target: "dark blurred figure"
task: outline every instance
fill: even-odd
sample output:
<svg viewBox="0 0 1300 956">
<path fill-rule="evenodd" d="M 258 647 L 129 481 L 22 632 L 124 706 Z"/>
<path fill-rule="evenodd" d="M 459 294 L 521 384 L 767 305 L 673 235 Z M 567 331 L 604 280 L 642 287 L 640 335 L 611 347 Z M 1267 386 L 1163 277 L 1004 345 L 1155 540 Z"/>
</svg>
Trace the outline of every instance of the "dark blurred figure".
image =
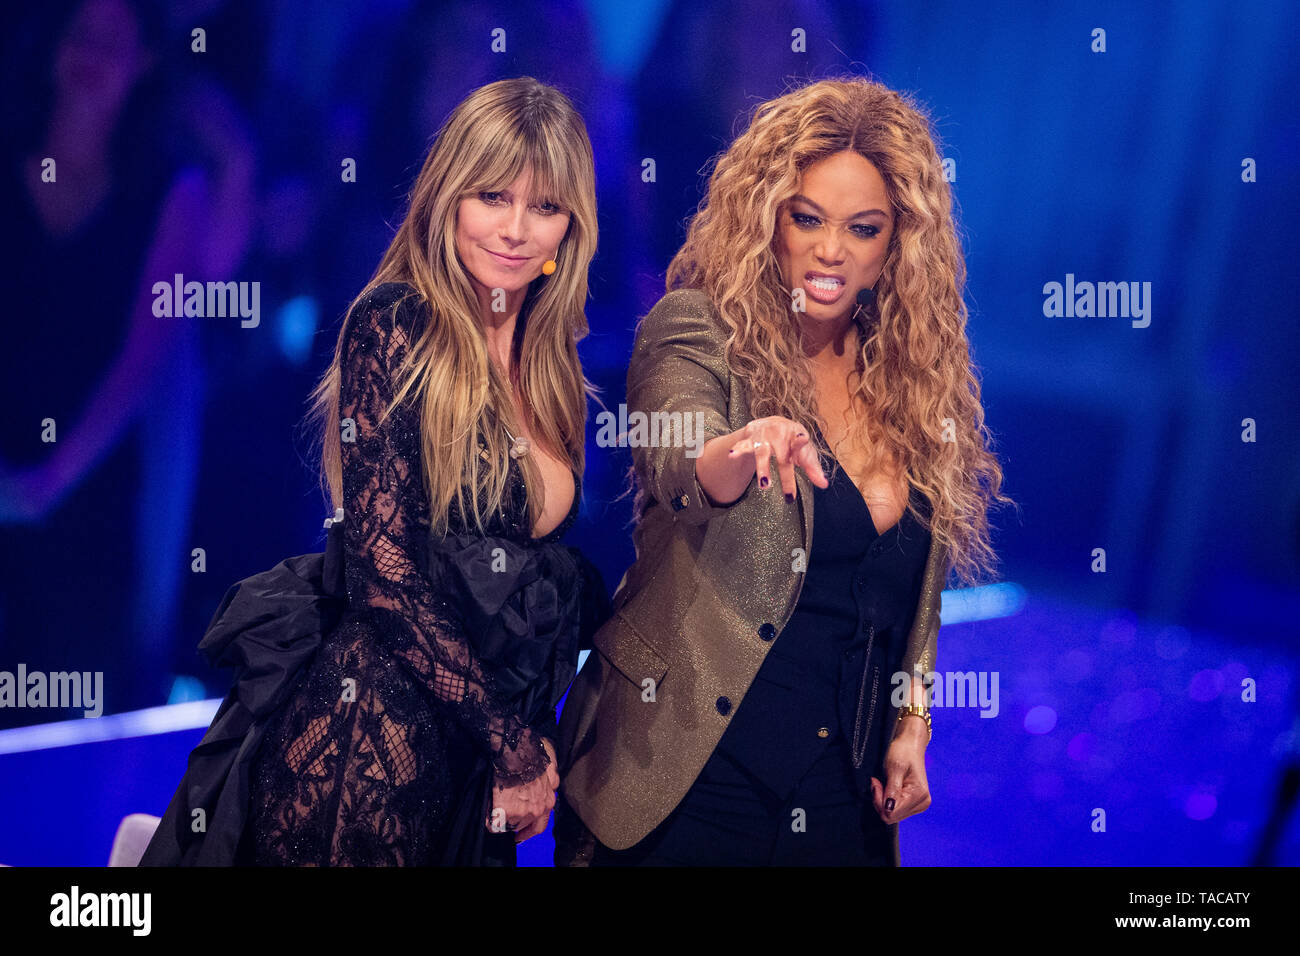
<svg viewBox="0 0 1300 956">
<path fill-rule="evenodd" d="M 1285 845 L 1286 835 L 1300 800 L 1300 681 L 1293 680 L 1291 693 L 1292 711 L 1292 724 L 1286 735 L 1286 745 L 1280 763 L 1272 804 L 1257 839 L 1249 864 L 1253 866 L 1269 866 L 1286 865 L 1295 861 L 1279 860 L 1278 849 Z M 1300 572 L 1300 506 L 1293 507 L 1293 572 Z"/>
<path fill-rule="evenodd" d="M 104 713 L 161 702 L 166 692 L 166 650 L 188 561 L 187 537 L 197 459 L 197 428 L 202 382 L 197 319 L 156 319 L 151 285 L 179 273 L 201 280 L 230 277 L 245 244 L 252 159 L 237 117 L 217 90 L 204 91 L 173 114 L 168 109 L 168 82 L 186 65 L 159 61 L 165 27 L 153 5 L 125 0 L 89 0 L 35 13 L 9 34 L 5 150 L 0 178 L 7 213 L 3 291 L 9 309 L 9 428 L 0 440 L 0 567 L 6 584 L 0 614 L 0 666 L 49 671 L 104 671 Z M 6 724 L 42 722 L 65 716 L 54 710 L 5 709 L 0 718 Z M 189 138 L 204 164 L 181 167 L 174 147 Z M 57 442 L 41 441 L 47 418 L 57 426 Z"/>
</svg>

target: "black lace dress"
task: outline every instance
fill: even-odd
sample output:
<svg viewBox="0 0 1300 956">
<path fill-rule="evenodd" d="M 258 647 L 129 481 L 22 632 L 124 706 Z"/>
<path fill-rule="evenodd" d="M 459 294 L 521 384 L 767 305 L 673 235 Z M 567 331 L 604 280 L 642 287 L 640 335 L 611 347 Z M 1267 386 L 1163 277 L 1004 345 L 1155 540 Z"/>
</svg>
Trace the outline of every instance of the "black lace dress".
<svg viewBox="0 0 1300 956">
<path fill-rule="evenodd" d="M 342 443 L 344 504 L 324 554 L 295 557 L 230 589 L 200 647 L 214 663 L 235 665 L 237 681 L 199 747 L 142 864 L 373 865 L 514 865 L 514 835 L 489 831 L 493 777 L 520 784 L 542 776 L 550 762 L 541 738 L 556 740 L 555 707 L 575 674 L 578 651 L 610 611 L 600 574 L 578 551 L 559 542 L 578 514 L 580 478 L 569 514 L 551 534 L 532 538 L 523 475 L 512 461 L 507 507 L 494 516 L 485 536 L 474 533 L 453 505 L 448 535 L 433 537 L 422 483 L 418 410 L 406 402 L 382 420 L 393 393 L 393 375 L 429 313 L 406 285 L 388 284 L 377 289 L 348 317 L 342 357 L 340 419 L 355 421 L 356 441 Z"/>
</svg>

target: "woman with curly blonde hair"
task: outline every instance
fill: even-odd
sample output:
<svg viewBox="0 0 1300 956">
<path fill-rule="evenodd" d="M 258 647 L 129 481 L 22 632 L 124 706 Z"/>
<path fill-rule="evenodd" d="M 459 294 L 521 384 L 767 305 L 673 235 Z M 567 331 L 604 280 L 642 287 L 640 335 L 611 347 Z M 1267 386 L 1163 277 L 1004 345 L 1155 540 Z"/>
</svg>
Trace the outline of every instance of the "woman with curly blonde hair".
<svg viewBox="0 0 1300 956">
<path fill-rule="evenodd" d="M 758 106 L 747 129 L 715 163 L 707 194 L 668 273 L 668 292 L 640 324 L 628 377 L 628 420 L 641 412 L 665 431 L 631 443 L 637 484 L 636 559 L 614 597 L 615 614 L 595 636 L 596 650 L 572 687 L 561 721 L 562 805 L 557 813 L 557 862 L 578 864 L 899 865 L 897 823 L 930 805 L 924 758 L 931 731 L 927 687 L 935 666 L 940 593 L 950 572 L 972 584 L 994 564 L 986 512 L 1002 485 L 965 333 L 964 262 L 933 130 L 921 107 L 879 83 L 853 77 L 815 82 Z"/>
</svg>

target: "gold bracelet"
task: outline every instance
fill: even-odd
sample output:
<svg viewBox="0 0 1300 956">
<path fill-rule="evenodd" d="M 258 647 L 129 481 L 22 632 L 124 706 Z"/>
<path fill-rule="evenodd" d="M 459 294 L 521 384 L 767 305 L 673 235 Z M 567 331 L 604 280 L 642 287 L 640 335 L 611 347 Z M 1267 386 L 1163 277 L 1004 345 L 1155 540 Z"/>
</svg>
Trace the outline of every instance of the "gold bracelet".
<svg viewBox="0 0 1300 956">
<path fill-rule="evenodd" d="M 925 721 L 927 729 L 927 744 L 932 737 L 932 723 L 929 709 L 919 705 L 909 704 L 901 707 L 898 716 L 899 722 L 906 716 L 910 714 L 923 717 Z"/>
</svg>

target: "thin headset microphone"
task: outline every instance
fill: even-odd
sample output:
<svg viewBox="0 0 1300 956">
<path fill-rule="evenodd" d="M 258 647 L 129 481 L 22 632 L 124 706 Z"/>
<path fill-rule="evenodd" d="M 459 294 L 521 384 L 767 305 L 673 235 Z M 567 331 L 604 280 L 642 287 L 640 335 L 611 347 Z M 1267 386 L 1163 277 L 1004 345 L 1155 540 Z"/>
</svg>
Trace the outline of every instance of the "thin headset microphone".
<svg viewBox="0 0 1300 956">
<path fill-rule="evenodd" d="M 856 295 L 857 308 L 854 317 L 869 335 L 878 321 L 878 316 L 873 316 L 869 311 L 876 300 L 877 295 L 874 288 L 863 288 Z"/>
<path fill-rule="evenodd" d="M 862 315 L 860 323 L 865 331 L 869 334 L 878 322 L 878 316 L 872 316 L 869 311 L 876 301 L 877 295 L 874 287 L 860 289 L 856 295 L 856 302 L 858 307 L 855 311 L 855 319 Z M 876 284 L 879 284 L 879 276 Z"/>
</svg>

